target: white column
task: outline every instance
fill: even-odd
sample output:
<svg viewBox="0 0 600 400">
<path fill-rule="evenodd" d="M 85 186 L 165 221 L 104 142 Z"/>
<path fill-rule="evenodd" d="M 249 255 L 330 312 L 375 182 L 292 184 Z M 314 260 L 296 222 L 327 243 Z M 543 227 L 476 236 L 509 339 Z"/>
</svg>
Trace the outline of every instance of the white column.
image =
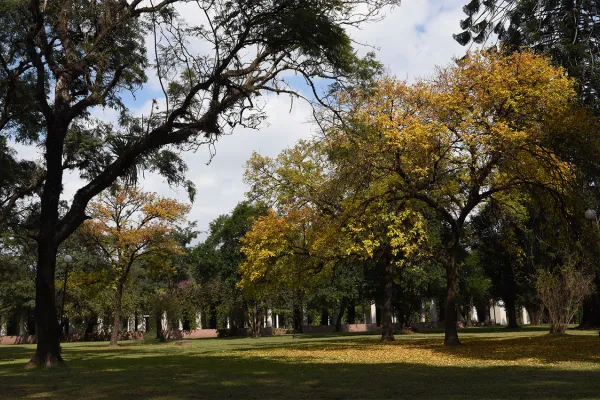
<svg viewBox="0 0 600 400">
<path fill-rule="evenodd" d="M 4 318 L 2 318 L 0 326 L 0 336 L 6 336 L 7 332 L 7 323 Z"/>
<path fill-rule="evenodd" d="M 419 317 L 419 322 L 423 323 L 426 322 L 426 307 L 425 300 L 421 300 L 421 305 Z"/>
<path fill-rule="evenodd" d="M 275 319 L 275 327 L 278 328 L 279 328 L 279 316 L 280 315 L 276 314 Z"/>
<path fill-rule="evenodd" d="M 178 320 L 178 330 L 182 331 L 183 329 L 183 325 L 181 320 Z"/>
<path fill-rule="evenodd" d="M 101 333 L 103 329 L 103 319 L 99 317 L 97 321 L 98 323 L 96 327 L 96 332 Z"/>
<path fill-rule="evenodd" d="M 227 320 L 227 329 L 230 329 L 230 319 L 228 316 L 226 322 Z"/>
<path fill-rule="evenodd" d="M 168 330 L 168 326 L 167 313 L 165 312 L 163 312 L 161 320 L 161 325 L 163 330 Z"/>
<path fill-rule="evenodd" d="M 24 313 L 22 313 L 19 318 L 19 326 L 18 333 L 19 331 L 19 336 L 23 336 L 27 334 L 26 323 L 27 322 L 26 317 Z"/>
<path fill-rule="evenodd" d="M 196 316 L 196 329 L 202 329 L 202 317 L 201 312 L 198 312 Z"/>
<path fill-rule="evenodd" d="M 522 322 L 524 325 L 531 324 L 528 313 L 525 307 L 522 307 L 521 312 L 522 310 Z"/>
<path fill-rule="evenodd" d="M 272 315 L 272 310 L 270 309 L 267 310 L 266 325 L 267 327 L 271 327 L 273 326 Z"/>
<path fill-rule="evenodd" d="M 146 319 L 144 314 L 138 314 L 138 319 L 137 330 L 141 332 L 145 332 L 146 329 L 145 324 Z"/>
<path fill-rule="evenodd" d="M 376 305 L 374 301 L 371 304 L 370 308 L 370 312 L 371 316 L 370 315 L 371 320 L 371 324 L 375 324 L 377 323 L 376 314 Z"/>
<path fill-rule="evenodd" d="M 439 321 L 438 316 L 435 299 L 432 298 L 431 300 L 430 309 L 430 316 L 431 322 L 437 322 Z"/>
<path fill-rule="evenodd" d="M 307 315 L 307 311 L 305 306 L 304 305 L 302 309 L 303 311 L 303 319 L 302 321 L 303 325 L 307 325 L 308 323 Z"/>
</svg>

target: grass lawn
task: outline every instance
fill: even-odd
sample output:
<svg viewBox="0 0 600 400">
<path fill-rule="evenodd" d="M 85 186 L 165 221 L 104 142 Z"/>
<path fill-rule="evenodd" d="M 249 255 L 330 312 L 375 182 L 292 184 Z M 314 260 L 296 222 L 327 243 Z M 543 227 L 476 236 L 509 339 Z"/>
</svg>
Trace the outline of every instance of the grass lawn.
<svg viewBox="0 0 600 400">
<path fill-rule="evenodd" d="M 290 399 L 401 398 L 554 398 L 585 399 L 600 398 L 600 340 L 596 331 L 571 331 L 569 335 L 557 337 L 546 336 L 546 329 L 527 328 L 510 332 L 496 328 L 469 328 L 460 331 L 464 346 L 449 348 L 442 347 L 442 334 L 435 332 L 398 336 L 394 344 L 380 343 L 376 335 L 342 335 L 283 337 L 252 339 L 198 339 L 184 346 L 171 342 L 124 342 L 120 348 L 110 350 L 105 343 L 72 343 L 63 345 L 63 353 L 70 367 L 50 370 L 27 370 L 23 368 L 35 347 L 31 345 L 0 346 L 0 398 L 58 398 L 62 399 L 133 398 L 169 399 L 188 398 Z"/>
</svg>

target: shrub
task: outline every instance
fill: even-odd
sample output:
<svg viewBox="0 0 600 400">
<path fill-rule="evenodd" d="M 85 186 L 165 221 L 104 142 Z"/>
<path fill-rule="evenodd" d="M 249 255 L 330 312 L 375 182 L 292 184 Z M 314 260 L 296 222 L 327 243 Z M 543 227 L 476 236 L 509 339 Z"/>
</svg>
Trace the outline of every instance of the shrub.
<svg viewBox="0 0 600 400">
<path fill-rule="evenodd" d="M 546 270 L 542 270 L 538 273 L 537 286 L 537 291 L 542 302 L 548 311 L 550 323 L 550 333 L 559 334 L 564 333 L 568 325 L 578 310 L 582 302 L 592 291 L 592 286 L 593 278 L 571 266 L 567 266 L 554 273 Z"/>
</svg>

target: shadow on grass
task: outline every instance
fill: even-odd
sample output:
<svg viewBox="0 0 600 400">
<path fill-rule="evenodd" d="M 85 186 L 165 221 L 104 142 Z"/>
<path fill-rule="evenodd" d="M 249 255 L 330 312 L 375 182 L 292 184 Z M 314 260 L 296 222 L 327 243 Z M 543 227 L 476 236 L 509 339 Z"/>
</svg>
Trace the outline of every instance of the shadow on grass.
<svg viewBox="0 0 600 400">
<path fill-rule="evenodd" d="M 0 365 L 0 388 L 3 398 L 47 397 L 52 398 L 86 398 L 90 399 L 139 397 L 148 398 L 233 398 L 256 399 L 285 398 L 303 399 L 312 398 L 449 398 L 453 399 L 478 398 L 595 398 L 600 390 L 600 370 L 564 370 L 535 367 L 436 367 L 413 363 L 368 364 L 291 362 L 285 360 L 234 356 L 200 356 L 192 354 L 157 355 L 137 358 L 128 357 L 123 352 L 122 357 L 108 358 L 99 355 L 86 360 L 74 358 L 69 369 L 24 371 L 21 365 Z"/>
</svg>

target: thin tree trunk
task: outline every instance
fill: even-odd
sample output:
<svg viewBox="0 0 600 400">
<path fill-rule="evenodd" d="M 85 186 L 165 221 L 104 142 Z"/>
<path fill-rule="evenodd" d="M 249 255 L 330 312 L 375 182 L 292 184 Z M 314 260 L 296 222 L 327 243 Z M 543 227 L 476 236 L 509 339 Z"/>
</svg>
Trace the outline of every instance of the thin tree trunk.
<svg viewBox="0 0 600 400">
<path fill-rule="evenodd" d="M 382 334 L 381 341 L 393 341 L 395 340 L 393 332 L 392 307 L 393 285 L 393 265 L 390 258 L 386 257 L 386 262 L 383 279 L 383 303 Z"/>
<path fill-rule="evenodd" d="M 124 283 L 120 280 L 117 284 L 117 288 L 115 298 L 115 307 L 112 328 L 111 336 L 109 346 L 118 346 L 118 339 L 120 331 L 120 320 L 122 309 L 122 299 Z"/>
<path fill-rule="evenodd" d="M 162 316 L 160 311 L 157 311 L 156 316 L 156 331 L 157 329 L 156 335 L 156 339 L 159 339 L 160 341 L 164 341 L 164 336 L 162 322 Z"/>
<path fill-rule="evenodd" d="M 457 317 L 456 308 L 457 283 L 458 273 L 456 263 L 456 248 L 458 241 L 457 239 L 455 246 L 450 250 L 450 263 L 446 266 L 447 284 L 447 293 L 445 305 L 444 319 L 445 331 L 444 345 L 448 346 L 461 345 L 460 341 L 458 337 L 456 322 Z"/>
<path fill-rule="evenodd" d="M 343 331 L 342 327 L 342 323 L 345 307 L 346 309 L 346 303 L 347 303 L 346 299 L 342 299 L 341 304 L 340 302 L 340 307 L 336 320 L 336 332 L 341 332 Z"/>
</svg>

